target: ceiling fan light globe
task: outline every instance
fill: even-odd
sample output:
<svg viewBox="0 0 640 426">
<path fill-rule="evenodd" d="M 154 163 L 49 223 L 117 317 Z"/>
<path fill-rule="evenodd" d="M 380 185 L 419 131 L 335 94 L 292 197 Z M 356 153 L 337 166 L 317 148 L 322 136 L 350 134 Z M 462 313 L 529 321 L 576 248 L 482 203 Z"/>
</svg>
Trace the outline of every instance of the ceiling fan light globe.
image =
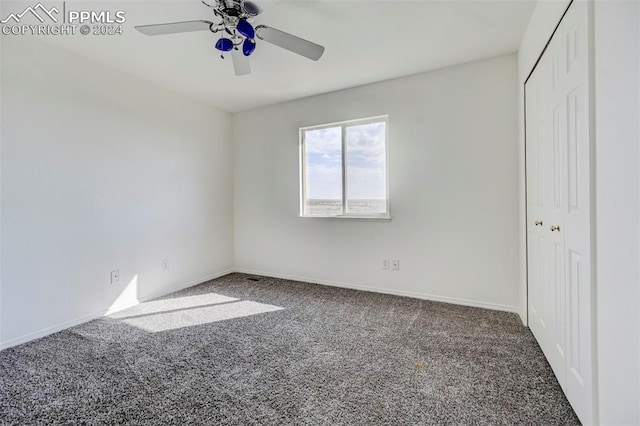
<svg viewBox="0 0 640 426">
<path fill-rule="evenodd" d="M 242 35 L 248 39 L 254 39 L 255 37 L 255 30 L 251 24 L 245 19 L 240 19 L 237 24 L 236 26 L 236 30 Z"/>
<path fill-rule="evenodd" d="M 215 47 L 216 49 L 223 52 L 227 52 L 232 50 L 234 46 L 233 41 L 227 38 L 221 38 L 216 42 Z"/>
<path fill-rule="evenodd" d="M 261 10 L 254 2 L 250 1 L 244 1 L 242 4 L 242 8 L 245 13 L 246 14 L 250 16 L 256 16 L 260 14 Z"/>
<path fill-rule="evenodd" d="M 251 39 L 245 39 L 244 43 L 243 41 L 242 49 L 244 56 L 249 56 L 255 51 L 256 45 L 255 41 Z"/>
</svg>

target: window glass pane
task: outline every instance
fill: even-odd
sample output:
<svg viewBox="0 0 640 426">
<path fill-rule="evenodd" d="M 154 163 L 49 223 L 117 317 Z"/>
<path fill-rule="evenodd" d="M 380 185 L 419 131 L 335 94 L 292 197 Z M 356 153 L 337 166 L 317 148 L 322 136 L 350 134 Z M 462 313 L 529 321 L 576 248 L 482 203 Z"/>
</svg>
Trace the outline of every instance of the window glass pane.
<svg viewBox="0 0 640 426">
<path fill-rule="evenodd" d="M 304 131 L 305 171 L 305 188 L 304 213 L 308 215 L 337 215 L 342 214 L 342 142 L 341 126 L 328 128 Z"/>
<path fill-rule="evenodd" d="M 347 206 L 346 213 L 351 214 L 382 214 L 387 213 L 386 162 L 385 144 L 386 134 L 386 122 L 377 122 L 373 123 L 346 127 L 346 196 Z"/>
</svg>

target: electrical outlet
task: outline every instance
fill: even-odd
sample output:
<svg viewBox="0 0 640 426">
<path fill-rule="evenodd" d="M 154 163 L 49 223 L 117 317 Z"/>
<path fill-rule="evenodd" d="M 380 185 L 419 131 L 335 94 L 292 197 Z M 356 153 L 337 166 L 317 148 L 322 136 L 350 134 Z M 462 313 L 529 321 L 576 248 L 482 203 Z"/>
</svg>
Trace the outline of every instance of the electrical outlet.
<svg viewBox="0 0 640 426">
<path fill-rule="evenodd" d="M 165 271 L 169 269 L 169 260 L 167 259 L 163 259 L 161 263 L 162 263 L 162 269 Z"/>
<path fill-rule="evenodd" d="M 383 259 L 382 262 L 382 269 L 384 270 L 388 270 L 390 267 L 389 259 Z"/>
<path fill-rule="evenodd" d="M 111 271 L 111 284 L 114 284 L 119 282 L 120 276 L 119 270 L 113 270 L 115 271 Z"/>
<path fill-rule="evenodd" d="M 396 270 L 396 271 L 400 269 L 400 266 L 399 259 L 393 259 L 391 262 L 391 266 L 392 270 Z"/>
</svg>

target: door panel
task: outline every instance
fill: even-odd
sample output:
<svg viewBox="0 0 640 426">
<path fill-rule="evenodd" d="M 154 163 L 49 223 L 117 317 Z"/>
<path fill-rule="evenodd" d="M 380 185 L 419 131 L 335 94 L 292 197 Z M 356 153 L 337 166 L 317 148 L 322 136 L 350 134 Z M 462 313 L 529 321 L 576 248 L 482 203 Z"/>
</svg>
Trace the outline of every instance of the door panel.
<svg viewBox="0 0 640 426">
<path fill-rule="evenodd" d="M 568 108 L 567 115 L 568 119 L 567 134 L 568 164 L 567 162 L 568 192 L 569 212 L 574 212 L 579 210 L 579 170 L 578 159 L 579 161 L 578 144 L 578 106 L 579 102 L 578 97 L 579 88 L 577 88 L 567 95 L 567 104 Z"/>
<path fill-rule="evenodd" d="M 551 297 L 549 302 L 553 308 L 549 341 L 549 346 L 547 350 L 549 361 L 563 389 L 566 390 L 566 380 L 562 380 L 566 375 L 566 347 L 567 343 L 566 322 L 567 309 L 566 304 L 567 284 L 565 278 L 565 269 L 564 236 L 562 232 L 565 226 L 566 196 L 566 144 L 565 139 L 567 123 L 565 87 L 566 81 L 566 63 L 563 59 L 563 53 L 564 47 L 561 38 L 554 37 L 548 47 L 548 54 L 552 59 L 552 73 L 551 92 L 545 104 L 551 118 L 551 132 L 548 140 L 544 142 L 549 146 L 549 154 L 546 167 L 549 178 L 550 203 L 544 214 L 549 224 L 543 229 L 550 243 L 549 260 L 549 281 L 551 289 Z M 552 231 L 552 225 L 556 230 Z"/>
<path fill-rule="evenodd" d="M 541 347 L 546 347 L 545 339 L 547 335 L 547 329 L 544 289 L 543 285 L 546 281 L 546 241 L 543 229 L 544 224 L 541 220 L 545 206 L 545 184 L 544 179 L 546 174 L 543 169 L 546 154 L 544 144 L 547 124 L 541 102 L 545 99 L 543 73 L 538 73 L 532 77 L 526 87 L 527 111 L 527 135 L 529 142 L 526 148 L 527 163 L 528 223 L 528 251 L 530 258 L 528 269 L 529 291 L 528 299 L 529 307 L 529 324 Z"/>
<path fill-rule="evenodd" d="M 567 108 L 567 204 L 564 238 L 567 275 L 566 279 L 569 287 L 570 300 L 568 301 L 570 322 L 568 328 L 569 338 L 568 353 L 567 396 L 583 423 L 590 423 L 594 420 L 591 321 L 592 303 L 591 294 L 592 284 L 591 249 L 591 151 L 589 117 L 589 106 L 588 7 L 585 1 L 574 1 L 562 22 L 562 33 L 564 44 L 567 48 L 566 98 Z"/>
</svg>

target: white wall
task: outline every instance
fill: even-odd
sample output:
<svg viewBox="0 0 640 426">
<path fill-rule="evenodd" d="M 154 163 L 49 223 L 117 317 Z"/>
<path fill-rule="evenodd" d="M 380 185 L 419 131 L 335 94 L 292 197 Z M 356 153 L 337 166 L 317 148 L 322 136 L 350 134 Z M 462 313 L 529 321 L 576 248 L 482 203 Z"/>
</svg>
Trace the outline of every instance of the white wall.
<svg viewBox="0 0 640 426">
<path fill-rule="evenodd" d="M 245 271 L 341 285 L 518 311 L 518 198 L 516 56 L 509 55 L 496 58 L 235 114 L 233 120 L 234 144 L 235 253 L 236 267 Z M 389 114 L 390 140 L 389 144 L 391 221 L 299 218 L 299 178 L 298 127 Z M 400 258 L 401 271 L 382 271 L 382 258 Z"/>
<path fill-rule="evenodd" d="M 521 319 L 527 325 L 527 279 L 526 240 L 525 157 L 524 97 L 524 84 L 571 0 L 556 0 L 554 1 L 538 1 L 522 40 L 518 53 L 518 135 L 519 189 L 519 215 L 520 221 L 518 229 L 520 239 L 519 252 L 520 277 L 519 294 L 519 304 L 521 308 Z"/>
<path fill-rule="evenodd" d="M 595 1 L 594 18 L 596 172 L 597 262 L 597 315 L 600 403 L 600 421 L 604 424 L 640 424 L 640 341 L 638 337 L 640 326 L 640 274 L 639 267 L 640 249 L 638 236 L 640 232 L 640 203 L 638 175 L 640 168 L 640 132 L 638 126 L 640 119 L 640 3 L 633 1 Z"/>
<path fill-rule="evenodd" d="M 214 276 L 233 268 L 233 244 L 231 115 L 185 98 L 128 75 L 27 37 L 3 37 L 2 56 L 1 178 L 2 292 L 0 343 L 5 348 L 130 303 Z M 120 269 L 120 285 L 110 285 L 110 271 Z M 162 271 L 161 260 L 169 259 L 169 270 Z"/>
</svg>

